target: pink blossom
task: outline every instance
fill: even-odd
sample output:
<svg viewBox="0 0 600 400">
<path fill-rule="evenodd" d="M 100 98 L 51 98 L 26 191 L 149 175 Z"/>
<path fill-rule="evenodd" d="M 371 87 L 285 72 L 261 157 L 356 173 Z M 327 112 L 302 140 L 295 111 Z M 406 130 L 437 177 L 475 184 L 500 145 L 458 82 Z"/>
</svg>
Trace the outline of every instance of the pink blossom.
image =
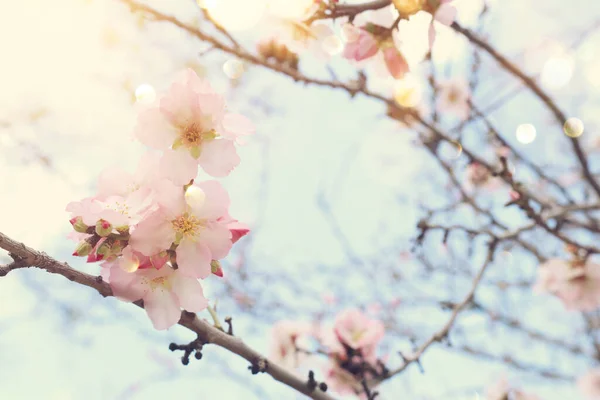
<svg viewBox="0 0 600 400">
<path fill-rule="evenodd" d="M 211 261 L 223 258 L 227 255 L 232 245 L 232 234 L 226 223 L 221 222 L 223 217 L 227 215 L 227 210 L 229 206 L 229 198 L 227 193 L 218 181 L 206 181 L 189 187 L 184 195 L 182 191 L 178 201 L 160 208 L 137 225 L 136 229 L 131 234 L 130 244 L 133 249 L 145 255 L 150 256 L 170 248 L 173 243 L 177 245 L 176 254 L 178 269 L 182 274 L 197 278 L 205 278 L 211 274 Z"/>
<path fill-rule="evenodd" d="M 359 350 L 365 359 L 371 358 L 375 358 L 376 347 L 384 336 L 385 330 L 383 323 L 377 320 L 371 319 L 365 314 L 358 309 L 352 308 L 343 311 L 337 315 L 334 324 L 334 332 L 339 341 L 345 345 L 355 350 Z"/>
<path fill-rule="evenodd" d="M 379 49 L 378 43 L 374 36 L 363 28 L 357 28 L 350 24 L 347 24 L 343 27 L 347 41 L 343 54 L 344 58 L 359 61 L 367 59 L 376 55 Z"/>
<path fill-rule="evenodd" d="M 296 350 L 299 348 L 308 351 L 307 340 L 313 331 L 311 324 L 304 322 L 286 320 L 282 320 L 274 324 L 271 330 L 271 346 L 269 358 L 274 362 L 291 369 L 298 367 L 306 357 L 307 354 Z"/>
<path fill-rule="evenodd" d="M 582 394 L 589 400 L 600 400 L 600 368 L 596 368 L 589 371 L 577 380 L 577 386 Z"/>
<path fill-rule="evenodd" d="M 442 113 L 449 113 L 453 114 L 462 120 L 464 120 L 468 118 L 470 111 L 470 107 L 469 103 L 470 99 L 470 92 L 468 84 L 464 79 L 453 79 L 440 82 L 438 87 L 439 93 L 437 100 L 437 108 Z"/>
<path fill-rule="evenodd" d="M 469 188 L 482 188 L 493 189 L 497 187 L 499 183 L 497 178 L 493 177 L 489 169 L 483 165 L 477 162 L 472 162 L 467 166 L 466 171 L 466 177 Z"/>
<path fill-rule="evenodd" d="M 534 292 L 547 292 L 553 294 L 559 298 L 568 310 L 587 311 L 594 311 L 600 307 L 600 265 L 589 261 L 585 263 L 578 261 L 568 261 L 557 259 L 550 259 L 539 266 L 537 280 L 533 288 Z"/>
<path fill-rule="evenodd" d="M 159 107 L 149 108 L 140 113 L 135 133 L 137 138 L 147 146 L 165 151 L 160 162 L 160 169 L 165 176 L 177 184 L 184 185 L 196 176 L 198 163 L 209 175 L 217 177 L 227 176 L 238 164 L 240 160 L 235 148 L 235 142 L 241 136 L 254 133 L 254 129 L 249 120 L 241 115 L 226 113 L 224 98 L 215 92 L 207 81 L 200 79 L 193 70 L 187 69 L 171 86 L 168 92 L 161 98 Z"/>
<path fill-rule="evenodd" d="M 139 269 L 131 273 L 124 271 L 117 263 L 113 263 L 110 267 L 109 282 L 115 296 L 124 301 L 132 301 L 143 300 L 145 310 L 155 329 L 164 330 L 174 325 L 179 321 L 181 314 L 181 308 L 191 312 L 199 312 L 205 309 L 208 303 L 203 294 L 202 286 L 198 280 L 185 276 L 178 270 L 174 270 L 170 267 L 165 267 L 158 270 L 153 268 Z"/>
</svg>

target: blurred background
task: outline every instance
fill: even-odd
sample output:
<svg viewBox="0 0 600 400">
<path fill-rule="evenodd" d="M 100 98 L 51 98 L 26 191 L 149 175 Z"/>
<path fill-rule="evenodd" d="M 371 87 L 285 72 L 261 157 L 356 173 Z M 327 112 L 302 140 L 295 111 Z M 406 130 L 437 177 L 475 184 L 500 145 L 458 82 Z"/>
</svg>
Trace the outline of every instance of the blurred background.
<svg viewBox="0 0 600 400">
<path fill-rule="evenodd" d="M 224 263 L 225 279 L 211 277 L 203 282 L 208 298 L 217 302 L 220 316 L 232 315 L 236 334 L 265 354 L 269 351 L 271 324 L 281 319 L 330 321 L 340 309 L 357 306 L 387 324 L 383 352 L 392 367 L 403 363 L 397 351 L 408 353 L 446 323 L 453 304 L 463 299 L 486 254 L 486 238 L 453 231 L 445 241 L 443 231 L 431 231 L 418 243 L 420 220 L 488 229 L 491 216 L 510 229 L 528 224 L 520 209 L 504 206 L 510 200 L 509 187 L 468 187 L 466 173 L 469 162 L 461 146 L 485 159 L 494 160 L 496 150 L 481 119 L 466 123 L 443 115 L 435 122 L 462 145 L 423 146 L 424 132 L 388 118 L 383 103 L 322 86 L 298 84 L 283 74 L 233 58 L 188 35 L 170 23 L 150 20 L 118 0 L 36 0 L 0 3 L 0 232 L 94 275 L 100 268 L 73 256 L 66 203 L 92 195 L 101 169 L 117 164 L 133 170 L 144 148 L 131 137 L 138 109 L 166 89 L 180 69 L 192 68 L 226 96 L 230 109 L 250 117 L 258 130 L 239 151 L 243 163 L 223 181 L 232 198 L 231 215 L 253 227 L 251 234 L 239 241 Z M 301 396 L 264 374 L 250 375 L 245 361 L 218 348 L 207 347 L 203 359 L 184 367 L 167 345 L 193 340 L 190 333 L 178 327 L 158 333 L 142 311 L 38 270 L 18 270 L 0 279 L 0 399 L 96 400 L 113 399 L 201 399 L 211 396 L 226 399 L 295 399 Z M 503 377 L 543 399 L 582 399 L 573 382 L 597 362 L 598 315 L 567 312 L 556 298 L 531 293 L 539 258 L 565 254 L 562 243 L 535 228 L 520 237 L 536 248 L 537 255 L 517 242 L 503 242 L 471 308 L 462 313 L 450 336 L 451 346 L 440 344 L 429 349 L 422 359 L 423 374 L 415 364 L 380 387 L 380 399 L 485 399 L 485 387 Z M 470 27 L 529 75 L 534 76 L 570 117 L 580 118 L 585 128 L 580 140 L 593 170 L 599 164 L 600 8 L 595 0 L 501 1 L 455 0 L 459 24 Z M 541 171 L 556 180 L 578 202 L 588 197 L 567 138 L 535 95 L 451 28 L 440 27 L 431 62 L 415 64 L 412 72 L 417 85 L 423 85 L 422 105 L 429 121 L 434 106 L 427 85 L 433 71 L 438 80 L 460 78 L 473 82 L 473 100 L 513 148 L 527 159 L 510 158 L 515 178 L 540 195 L 559 203 L 565 194 L 539 177 Z M 299 70 L 309 77 L 347 81 L 356 77 L 357 68 L 332 51 L 327 61 L 308 53 L 300 57 Z M 155 0 L 144 3 L 191 25 L 216 34 L 194 1 Z M 250 53 L 266 34 L 261 27 L 233 32 Z M 392 79 L 368 72 L 370 88 L 393 98 L 395 85 Z M 468 204 L 457 187 L 467 191 L 481 210 Z M 415 45 L 415 54 L 426 48 L 426 36 Z M 236 2 L 242 11 L 252 2 Z M 0 252 L 0 264 L 10 260 Z M 589 240 L 589 231 L 578 235 Z"/>
</svg>

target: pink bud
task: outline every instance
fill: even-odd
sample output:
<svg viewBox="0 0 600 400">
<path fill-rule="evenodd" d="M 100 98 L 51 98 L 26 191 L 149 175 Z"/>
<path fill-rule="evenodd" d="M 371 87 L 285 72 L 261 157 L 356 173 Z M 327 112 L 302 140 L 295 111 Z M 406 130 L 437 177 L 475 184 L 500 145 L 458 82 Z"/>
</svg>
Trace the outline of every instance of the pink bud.
<svg viewBox="0 0 600 400">
<path fill-rule="evenodd" d="M 236 243 L 239 239 L 243 237 L 250 232 L 250 228 L 246 225 L 242 223 L 236 221 L 236 222 L 228 224 L 228 227 L 232 235 L 232 243 Z"/>
<path fill-rule="evenodd" d="M 223 277 L 223 270 L 218 260 L 214 260 L 212 261 L 211 262 L 211 270 L 212 274 L 217 275 L 215 276 Z"/>
<path fill-rule="evenodd" d="M 513 190 L 511 190 L 509 194 L 511 200 L 515 201 L 519 199 L 521 197 L 519 193 Z"/>
</svg>

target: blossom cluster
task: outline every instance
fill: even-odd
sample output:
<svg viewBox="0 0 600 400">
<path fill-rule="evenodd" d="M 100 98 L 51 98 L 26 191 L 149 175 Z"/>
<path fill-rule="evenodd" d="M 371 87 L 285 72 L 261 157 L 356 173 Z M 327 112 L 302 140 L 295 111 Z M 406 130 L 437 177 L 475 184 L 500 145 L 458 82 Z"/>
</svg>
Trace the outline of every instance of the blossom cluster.
<svg viewBox="0 0 600 400">
<path fill-rule="evenodd" d="M 302 2 L 305 7 L 301 13 L 277 12 L 270 24 L 276 29 L 272 37 L 295 53 L 309 51 L 319 57 L 324 58 L 341 51 L 343 57 L 354 62 L 361 62 L 369 60 L 380 60 L 387 69 L 387 73 L 395 79 L 402 79 L 409 70 L 409 65 L 400 48 L 403 39 L 398 36 L 395 31 L 400 21 L 411 21 L 412 17 L 418 14 L 430 15 L 428 38 L 429 46 L 432 47 L 436 36 L 436 22 L 448 26 L 454 22 L 457 11 L 451 3 L 454 0 L 394 0 L 393 5 L 377 10 L 364 12 L 341 25 L 342 43 L 337 39 L 332 28 L 314 16 L 320 13 L 326 13 L 330 4 L 318 0 L 310 2 L 306 1 Z M 258 45 L 260 53 L 274 39 L 270 38 Z"/>
<path fill-rule="evenodd" d="M 536 293 L 549 293 L 554 295 L 561 300 L 566 309 L 574 311 L 594 311 L 600 308 L 600 265 L 590 260 L 586 260 L 576 256 L 571 260 L 551 259 L 540 265 L 538 269 L 537 280 L 533 288 Z"/>
<path fill-rule="evenodd" d="M 252 124 L 246 117 L 228 112 L 223 97 L 214 91 L 210 84 L 189 69 L 179 75 L 159 101 L 140 112 L 134 134 L 136 138 L 150 149 L 142 156 L 136 171 L 132 174 L 117 167 L 105 170 L 100 176 L 96 195 L 67 205 L 74 231 L 69 237 L 79 242 L 73 256 L 87 257 L 88 262 L 101 262 L 101 275 L 110 285 L 115 296 L 125 301 L 143 300 L 145 310 L 157 330 L 166 329 L 178 322 L 182 309 L 197 313 L 208 306 L 199 279 L 204 279 L 211 275 L 224 276 L 219 260 L 227 256 L 234 243 L 248 232 L 249 228 L 231 217 L 228 210 L 230 201 L 228 194 L 217 180 L 195 182 L 199 168 L 212 177 L 225 177 L 241 162 L 235 147 L 241 138 L 254 132 Z"/>
<path fill-rule="evenodd" d="M 358 309 L 352 308 L 341 311 L 330 326 L 318 325 L 304 322 L 284 320 L 276 323 L 273 327 L 271 333 L 271 346 L 270 359 L 290 369 L 294 369 L 313 362 L 318 362 L 315 358 L 317 354 L 328 356 L 326 362 L 321 365 L 328 385 L 332 390 L 342 395 L 361 392 L 361 381 L 384 375 L 387 371 L 382 361 L 378 356 L 378 348 L 385 334 L 385 327 L 381 321 L 373 319 Z M 318 350 L 314 351 L 309 350 L 312 342 L 316 342 Z"/>
</svg>

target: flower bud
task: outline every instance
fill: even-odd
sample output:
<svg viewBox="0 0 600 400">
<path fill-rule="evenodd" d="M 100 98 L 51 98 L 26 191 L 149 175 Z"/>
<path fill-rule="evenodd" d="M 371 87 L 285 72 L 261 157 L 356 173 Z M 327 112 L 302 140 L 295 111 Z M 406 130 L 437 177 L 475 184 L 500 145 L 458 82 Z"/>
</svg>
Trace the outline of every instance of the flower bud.
<svg viewBox="0 0 600 400">
<path fill-rule="evenodd" d="M 215 276 L 223 277 L 223 271 L 220 262 L 217 260 L 212 260 L 211 263 L 211 270 L 212 274 L 217 275 Z"/>
<path fill-rule="evenodd" d="M 113 229 L 112 225 L 107 221 L 106 221 L 102 219 L 96 223 L 96 229 L 95 227 L 96 234 L 97 234 L 102 237 L 106 237 L 112 233 Z"/>
<path fill-rule="evenodd" d="M 111 245 L 106 241 L 104 242 L 98 246 L 95 252 L 97 256 L 97 260 L 102 260 L 106 258 L 110 255 L 111 255 Z"/>
<path fill-rule="evenodd" d="M 83 222 L 82 217 L 76 217 L 74 218 L 73 218 L 69 221 L 72 225 L 75 231 L 81 233 L 86 233 L 88 226 L 84 223 Z"/>
<path fill-rule="evenodd" d="M 416 13 L 422 9 L 426 2 L 425 0 L 392 0 L 395 7 L 402 16 L 409 16 Z"/>
<path fill-rule="evenodd" d="M 92 246 L 88 241 L 84 240 L 84 241 L 80 242 L 75 250 L 72 255 L 75 256 L 79 256 L 83 257 L 89 255 L 93 248 Z"/>
<path fill-rule="evenodd" d="M 122 225 L 114 228 L 122 235 L 129 234 L 129 226 L 127 225 Z"/>
</svg>

